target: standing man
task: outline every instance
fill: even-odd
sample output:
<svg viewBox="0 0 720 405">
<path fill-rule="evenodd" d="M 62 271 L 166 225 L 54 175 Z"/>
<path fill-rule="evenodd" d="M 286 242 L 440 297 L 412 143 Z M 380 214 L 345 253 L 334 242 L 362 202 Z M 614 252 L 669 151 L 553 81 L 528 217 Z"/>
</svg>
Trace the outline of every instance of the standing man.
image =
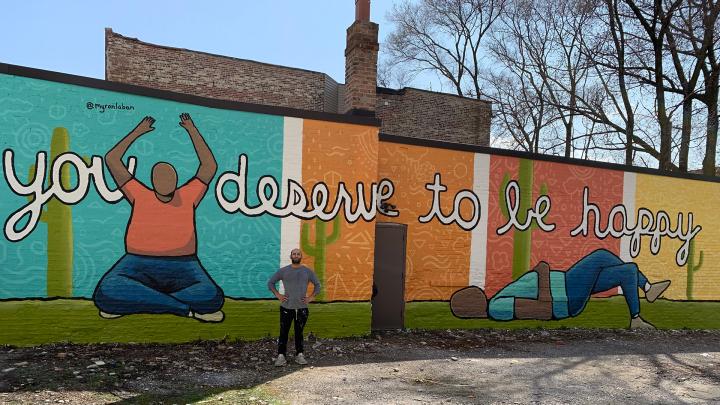
<svg viewBox="0 0 720 405">
<path fill-rule="evenodd" d="M 197 243 L 195 223 L 195 210 L 202 200 L 217 169 L 217 164 L 211 151 L 188 114 L 180 114 L 180 125 L 186 130 L 191 140 L 200 163 L 195 176 L 182 186 L 177 187 L 177 174 L 171 163 L 159 162 L 152 167 L 152 188 L 148 188 L 134 177 L 122 162 L 122 157 L 134 141 L 152 131 L 155 120 L 147 116 L 106 154 L 105 162 L 118 187 L 132 207 L 125 237 L 126 254 L 104 275 L 96 287 L 93 298 L 101 317 L 109 319 L 131 314 L 172 314 L 208 322 L 221 322 L 225 316 L 221 310 L 224 302 L 223 292 L 204 269 L 197 257 Z"/>
<path fill-rule="evenodd" d="M 294 323 L 295 346 L 296 352 L 295 363 L 302 365 L 308 364 L 303 355 L 303 330 L 309 315 L 308 305 L 320 291 L 321 286 L 314 272 L 307 267 L 301 264 L 302 256 L 301 250 L 296 248 L 290 252 L 291 264 L 279 269 L 269 280 L 267 284 L 271 292 L 281 301 L 280 312 L 280 333 L 278 341 L 278 355 L 275 362 L 275 366 L 284 366 L 287 362 L 285 358 L 286 354 L 288 337 L 291 323 Z M 280 294 L 276 287 L 277 281 L 283 281 L 284 294 Z M 312 295 L 307 295 L 307 288 L 310 281 L 314 286 Z"/>
</svg>

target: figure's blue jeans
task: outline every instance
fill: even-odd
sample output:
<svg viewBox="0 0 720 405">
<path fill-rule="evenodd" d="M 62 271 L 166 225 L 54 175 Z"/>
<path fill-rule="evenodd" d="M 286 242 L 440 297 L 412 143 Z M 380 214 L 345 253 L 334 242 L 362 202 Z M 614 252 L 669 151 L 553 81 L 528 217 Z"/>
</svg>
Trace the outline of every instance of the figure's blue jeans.
<svg viewBox="0 0 720 405">
<path fill-rule="evenodd" d="M 604 291 L 620 286 L 632 317 L 639 315 L 640 311 L 638 288 L 642 288 L 649 281 L 639 270 L 635 263 L 626 263 L 610 251 L 599 249 L 586 256 L 571 267 L 566 273 L 565 278 L 569 312 L 570 316 L 576 316 L 582 312 L 592 294 Z"/>
<path fill-rule="evenodd" d="M 164 257 L 145 256 L 126 254 L 105 274 L 96 287 L 93 297 L 96 306 L 103 312 L 120 315 L 143 313 L 156 314 L 167 313 L 187 317 L 190 311 L 198 313 L 210 313 L 218 311 L 224 303 L 223 291 L 215 283 L 201 265 L 196 256 Z"/>
</svg>

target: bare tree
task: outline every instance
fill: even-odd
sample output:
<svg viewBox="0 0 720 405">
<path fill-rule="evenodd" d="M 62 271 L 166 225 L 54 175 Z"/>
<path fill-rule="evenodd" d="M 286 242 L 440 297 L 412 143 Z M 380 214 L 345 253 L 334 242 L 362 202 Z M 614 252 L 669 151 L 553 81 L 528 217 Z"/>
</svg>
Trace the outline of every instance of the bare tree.
<svg viewBox="0 0 720 405">
<path fill-rule="evenodd" d="M 658 23 L 662 23 L 654 35 L 648 31 L 650 27 L 648 20 L 637 18 L 647 35 L 643 37 L 636 37 L 637 49 L 636 55 L 642 53 L 641 48 L 646 44 L 651 44 L 654 64 L 647 64 L 643 58 L 637 58 L 638 65 L 628 73 L 644 84 L 653 86 L 662 97 L 657 97 L 659 119 L 661 127 L 661 139 L 667 141 L 670 124 L 669 116 L 661 114 L 668 109 L 661 108 L 667 92 L 681 96 L 682 120 L 679 159 L 680 170 L 687 171 L 689 150 L 693 128 L 693 100 L 698 100 L 707 106 L 703 173 L 715 175 L 715 157 L 717 152 L 718 112 L 718 79 L 720 75 L 720 66 L 717 61 L 718 37 L 718 16 L 720 12 L 720 2 L 709 0 L 682 0 L 645 2 L 641 3 L 628 0 L 623 0 L 632 10 L 631 17 L 636 17 L 640 14 L 652 15 L 656 29 Z M 674 72 L 665 72 L 662 64 L 668 58 L 674 67 Z M 662 46 L 662 51 L 658 51 L 658 46 Z M 666 154 L 669 148 L 666 144 Z"/>
<path fill-rule="evenodd" d="M 635 124 L 635 119 L 634 108 L 630 100 L 625 63 L 626 48 L 626 35 L 623 22 L 620 16 L 618 8 L 618 0 L 605 0 L 604 2 L 607 12 L 608 27 L 607 31 L 612 39 L 612 50 L 609 54 L 613 55 L 617 68 L 617 80 L 619 93 L 622 103 L 614 102 L 618 107 L 617 109 L 625 124 L 624 132 L 625 136 L 625 164 L 633 165 L 633 143 Z"/>
<path fill-rule="evenodd" d="M 494 127 L 496 136 L 512 138 L 516 146 L 525 151 L 537 153 L 545 153 L 553 147 L 546 148 L 541 147 L 542 135 L 545 130 L 550 127 L 560 118 L 555 108 L 548 104 L 544 98 L 538 95 L 544 91 L 544 83 L 529 83 L 534 80 L 526 71 L 520 70 L 510 70 L 503 73 L 492 74 L 488 79 L 488 95 L 495 105 L 495 111 L 496 119 Z"/>
<path fill-rule="evenodd" d="M 552 0 L 539 5 L 530 1 L 517 1 L 507 8 L 501 23 L 496 27 L 491 48 L 492 54 L 512 72 L 518 72 L 525 77 L 530 88 L 526 90 L 534 92 L 535 96 L 542 104 L 554 109 L 554 113 L 561 128 L 548 127 L 548 133 L 559 138 L 566 157 L 573 156 L 574 143 L 578 139 L 574 132 L 578 89 L 587 78 L 588 66 L 580 49 L 580 32 L 590 16 L 574 0 Z"/>
<path fill-rule="evenodd" d="M 720 92 L 719 29 L 720 0 L 419 0 L 413 3 L 406 1 L 395 7 L 389 16 L 396 28 L 386 39 L 387 64 L 403 74 L 397 75 L 381 69 L 380 82 L 386 85 L 399 77 L 408 82 L 408 75 L 429 72 L 436 74 L 460 96 L 489 98 L 494 104 L 493 138 L 507 138 L 511 147 L 542 153 L 558 153 L 573 157 L 611 159 L 629 164 L 656 165 L 662 170 L 688 170 L 692 160 L 702 154 L 704 173 L 715 174 L 718 124 L 718 97 Z"/>
<path fill-rule="evenodd" d="M 395 30 L 387 37 L 385 49 L 392 64 L 402 64 L 410 71 L 416 73 L 427 71 L 438 73 L 452 85 L 457 95 L 481 98 L 482 44 L 489 30 L 501 14 L 507 0 L 422 0 L 417 3 L 406 1 L 394 6 L 388 17 L 391 22 L 395 24 Z"/>
<path fill-rule="evenodd" d="M 704 50 L 707 49 L 707 55 L 702 67 L 704 82 L 704 95 L 698 99 L 707 106 L 707 114 L 705 155 L 703 161 L 703 173 L 707 175 L 716 175 L 716 162 L 718 127 L 718 98 L 720 94 L 720 62 L 717 55 L 720 51 L 720 1 L 704 0 L 688 1 L 692 6 L 699 9 L 702 23 L 694 36 L 690 36 L 693 47 L 699 59 L 705 54 Z"/>
<path fill-rule="evenodd" d="M 676 15 L 671 21 L 671 29 L 667 34 L 667 48 L 675 70 L 676 82 L 671 80 L 669 85 L 682 95 L 682 120 L 679 159 L 679 171 L 687 172 L 692 129 L 693 107 L 693 102 L 707 49 L 692 49 L 692 37 L 694 15 L 698 12 L 690 5 L 681 5 Z"/>
<path fill-rule="evenodd" d="M 635 50 L 636 61 L 642 66 L 642 70 L 647 73 L 647 82 L 653 85 L 655 92 L 656 111 L 660 130 L 660 145 L 659 166 L 660 170 L 672 170 L 673 166 L 671 153 L 672 141 L 672 129 L 670 119 L 667 112 L 665 87 L 664 82 L 664 45 L 673 14 L 679 6 L 682 0 L 673 0 L 667 4 L 662 0 L 623 0 L 632 12 L 636 22 L 641 26 L 642 30 L 638 30 L 635 37 L 636 43 L 641 45 Z M 650 44 L 651 52 L 644 47 L 645 43 Z M 645 57 L 644 53 L 650 53 L 649 63 Z"/>
</svg>

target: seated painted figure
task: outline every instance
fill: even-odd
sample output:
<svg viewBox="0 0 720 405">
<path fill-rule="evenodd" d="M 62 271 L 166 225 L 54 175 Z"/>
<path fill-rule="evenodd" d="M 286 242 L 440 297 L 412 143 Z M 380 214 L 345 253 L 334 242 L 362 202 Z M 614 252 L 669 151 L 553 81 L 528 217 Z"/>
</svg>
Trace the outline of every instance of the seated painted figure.
<svg viewBox="0 0 720 405">
<path fill-rule="evenodd" d="M 547 263 L 541 262 L 533 269 L 499 291 L 488 301 L 482 289 L 472 286 L 456 291 L 451 298 L 451 309 L 454 315 L 461 318 L 487 318 L 503 321 L 515 319 L 533 319 L 540 320 L 561 319 L 578 316 L 584 309 L 592 294 L 601 292 L 617 287 L 621 287 L 630 313 L 630 328 L 654 328 L 640 317 L 640 305 L 638 289 L 642 288 L 649 303 L 654 301 L 671 285 L 669 280 L 651 284 L 634 263 L 626 263 L 610 251 L 599 249 L 585 256 L 566 271 L 552 271 Z"/>
<path fill-rule="evenodd" d="M 169 163 L 157 163 L 152 170 L 153 189 L 148 188 L 133 177 L 120 160 L 133 141 L 153 129 L 154 118 L 147 117 L 106 155 L 106 164 L 125 197 L 132 206 L 132 211 L 125 237 L 126 253 L 102 278 L 96 287 L 93 298 L 103 318 L 116 318 L 124 315 L 141 313 L 154 314 L 173 314 L 210 322 L 221 322 L 225 316 L 221 310 L 224 302 L 223 293 L 202 266 L 196 255 L 197 248 L 195 222 L 195 210 L 204 196 L 217 168 L 213 155 L 189 116 L 182 113 L 180 125 L 184 127 L 190 136 L 201 164 L 195 176 L 183 186 L 177 188 L 177 174 Z"/>
</svg>

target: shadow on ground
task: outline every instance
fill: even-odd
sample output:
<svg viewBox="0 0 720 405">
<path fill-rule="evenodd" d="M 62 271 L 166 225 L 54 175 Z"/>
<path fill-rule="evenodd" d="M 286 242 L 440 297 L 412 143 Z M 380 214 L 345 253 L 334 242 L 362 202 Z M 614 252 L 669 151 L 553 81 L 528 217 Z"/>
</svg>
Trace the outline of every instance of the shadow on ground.
<svg viewBox="0 0 720 405">
<path fill-rule="evenodd" d="M 505 402 L 508 398 L 508 385 L 493 379 L 502 376 L 503 368 L 517 364 L 528 366 L 526 374 L 517 376 L 539 392 L 546 388 L 570 394 L 584 392 L 588 387 L 567 385 L 552 388 L 559 374 L 587 372 L 588 366 L 604 360 L 619 362 L 625 356 L 642 356 L 648 367 L 647 384 L 654 384 L 666 400 L 687 400 L 676 396 L 676 388 L 663 387 L 664 374 L 683 375 L 720 385 L 720 370 L 712 364 L 694 364 L 686 359 L 717 352 L 720 345 L 720 331 L 644 331 L 569 329 L 549 330 L 478 330 L 400 331 L 359 338 L 333 339 L 308 338 L 306 353 L 315 371 L 326 371 L 329 384 L 343 384 L 348 378 L 362 385 L 395 392 L 397 396 L 409 398 L 421 391 L 426 395 L 441 395 L 462 402 Z M 0 350 L 0 402 L 35 403 L 65 401 L 72 403 L 187 403 L 205 401 L 221 403 L 273 403 L 283 396 L 267 383 L 288 378 L 307 371 L 292 363 L 281 369 L 272 365 L 275 348 L 274 340 L 267 338 L 251 342 L 206 341 L 182 344 L 98 344 L 88 345 L 58 344 L 24 348 L 4 346 Z M 431 376 L 423 377 L 422 371 L 406 376 L 384 364 L 415 361 L 443 365 Z M 617 393 L 625 390 L 615 368 L 594 371 L 593 377 L 615 381 Z M 363 368 L 381 370 L 377 381 L 360 379 L 354 372 Z M 478 374 L 471 379 L 455 368 L 475 366 Z M 532 400 L 542 401 L 555 398 L 546 396 Z M 402 385 L 391 381 L 404 378 Z"/>
</svg>

